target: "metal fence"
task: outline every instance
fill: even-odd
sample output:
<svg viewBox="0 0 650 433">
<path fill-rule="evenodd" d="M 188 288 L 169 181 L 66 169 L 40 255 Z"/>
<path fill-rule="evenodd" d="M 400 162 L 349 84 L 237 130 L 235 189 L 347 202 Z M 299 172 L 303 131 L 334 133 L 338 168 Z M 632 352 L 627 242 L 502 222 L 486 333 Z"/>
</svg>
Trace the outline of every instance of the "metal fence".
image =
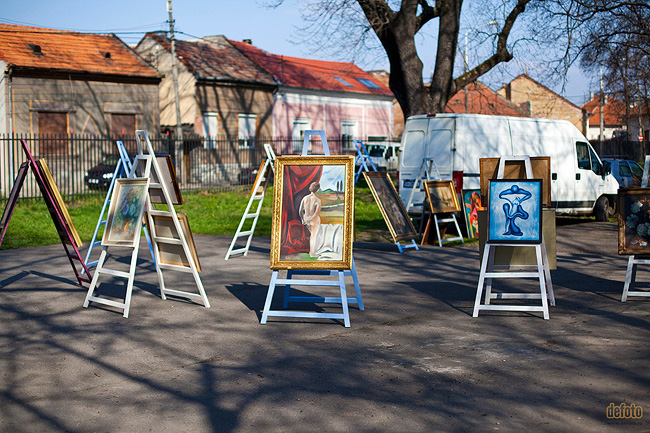
<svg viewBox="0 0 650 433">
<path fill-rule="evenodd" d="M 64 200 L 72 202 L 81 197 L 96 196 L 105 197 L 108 182 L 97 182 L 96 178 L 104 173 L 112 173 L 116 163 L 110 159 L 117 154 L 116 139 L 124 143 L 128 153 L 133 156 L 138 152 L 135 136 L 105 137 L 74 135 L 58 136 L 0 135 L 0 201 L 5 201 L 11 190 L 20 164 L 27 159 L 21 145 L 21 139 L 26 142 L 35 159 L 45 159 Z M 216 139 L 198 136 L 184 137 L 183 142 L 177 142 L 170 135 L 150 138 L 156 153 L 166 153 L 172 156 L 181 190 L 210 190 L 221 191 L 232 190 L 242 185 L 251 185 L 255 178 L 254 171 L 265 157 L 263 143 L 270 143 L 277 155 L 301 153 L 302 141 L 283 138 L 262 138 L 239 140 Z M 356 154 L 352 142 L 338 138 L 327 138 L 331 154 Z M 41 199 L 41 194 L 33 177 L 29 174 L 21 191 L 20 199 Z M 322 153 L 322 147 L 319 139 L 313 139 L 311 151 L 315 154 Z M 101 163 L 108 162 L 108 166 Z"/>
<path fill-rule="evenodd" d="M 640 141 L 626 141 L 613 139 L 604 141 L 592 140 L 590 142 L 598 154 L 602 158 L 627 159 L 639 162 L 645 162 L 645 157 L 650 151 L 648 140 Z"/>
</svg>

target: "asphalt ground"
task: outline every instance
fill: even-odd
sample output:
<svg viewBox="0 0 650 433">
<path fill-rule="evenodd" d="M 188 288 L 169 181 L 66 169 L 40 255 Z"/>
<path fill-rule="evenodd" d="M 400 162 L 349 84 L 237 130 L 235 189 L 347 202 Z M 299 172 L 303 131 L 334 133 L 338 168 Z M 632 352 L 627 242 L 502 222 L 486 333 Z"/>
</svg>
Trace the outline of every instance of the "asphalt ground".
<svg viewBox="0 0 650 433">
<path fill-rule="evenodd" d="M 353 250 L 366 310 L 350 307 L 351 327 L 346 329 L 340 320 L 271 318 L 266 325 L 258 324 L 270 280 L 268 239 L 255 238 L 249 256 L 223 260 L 231 238 L 194 235 L 203 269 L 201 277 L 212 305 L 210 309 L 181 299 L 161 300 L 151 258 L 143 239 L 129 318 L 111 308 L 93 305 L 81 308 L 87 290 L 77 285 L 61 245 L 0 251 L 0 432 L 449 432 L 502 431 L 565 432 L 650 431 L 650 300 L 638 298 L 620 303 L 627 258 L 617 255 L 615 223 L 562 224 L 557 228 L 558 269 L 552 272 L 557 305 L 550 309 L 550 320 L 543 320 L 541 313 L 484 312 L 477 318 L 471 317 L 479 271 L 478 246 L 429 246 L 399 254 L 393 244 L 356 242 Z M 644 413 L 640 419 L 607 418 L 608 405 L 639 405 Z M 167 287 L 194 290 L 190 275 L 166 271 Z M 497 280 L 495 289 L 536 290 L 535 280 Z M 128 250 L 111 249 L 120 267 L 128 261 Z M 300 307 L 340 313 L 340 306 L 306 305 Z M 323 296 L 331 288 L 301 288 L 306 293 Z M 636 280 L 650 282 L 650 274 L 641 267 Z M 107 281 L 105 290 L 116 290 L 124 283 Z M 280 297 L 276 296 L 273 308 L 281 308 Z"/>
</svg>

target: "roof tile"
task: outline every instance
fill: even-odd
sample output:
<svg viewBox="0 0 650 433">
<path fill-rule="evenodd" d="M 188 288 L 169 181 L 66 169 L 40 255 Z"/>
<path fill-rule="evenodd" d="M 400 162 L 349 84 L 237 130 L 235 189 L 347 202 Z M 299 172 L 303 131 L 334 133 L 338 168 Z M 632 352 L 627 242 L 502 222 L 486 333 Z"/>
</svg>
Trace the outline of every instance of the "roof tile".
<svg viewBox="0 0 650 433">
<path fill-rule="evenodd" d="M 9 64 L 20 68 L 69 71 L 74 72 L 144 77 L 157 77 L 158 73 L 116 36 L 111 35 L 83 33 L 14 25 L 0 24 L 0 59 Z M 34 51 L 34 46 L 40 46 L 40 54 Z"/>
</svg>

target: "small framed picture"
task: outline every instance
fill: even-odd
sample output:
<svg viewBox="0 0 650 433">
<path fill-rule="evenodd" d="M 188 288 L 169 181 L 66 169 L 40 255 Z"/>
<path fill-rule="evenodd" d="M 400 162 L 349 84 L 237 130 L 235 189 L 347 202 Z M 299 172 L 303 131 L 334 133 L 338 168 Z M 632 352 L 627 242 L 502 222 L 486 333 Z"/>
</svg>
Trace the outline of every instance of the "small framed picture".
<svg viewBox="0 0 650 433">
<path fill-rule="evenodd" d="M 650 188 L 631 188 L 627 189 L 621 188 L 618 192 L 618 207 L 619 211 L 618 222 L 618 250 L 619 254 L 650 254 Z"/>
<path fill-rule="evenodd" d="M 275 161 L 274 202 L 271 247 L 271 269 L 307 269 L 342 270 L 351 268 L 352 248 L 352 234 L 354 206 L 354 156 L 278 156 Z"/>
<path fill-rule="evenodd" d="M 384 219 L 388 227 L 394 242 L 406 239 L 413 239 L 418 236 L 414 227 L 391 179 L 387 172 L 363 172 L 364 177 L 376 201 Z"/>
<path fill-rule="evenodd" d="M 482 206 L 481 193 L 480 189 L 462 189 L 462 195 L 463 207 L 467 229 L 469 238 L 474 238 L 478 237 L 479 224 L 478 221 L 478 211 L 486 209 Z"/>
<path fill-rule="evenodd" d="M 436 181 L 425 181 L 425 190 L 431 212 L 435 214 L 457 212 L 461 210 L 457 195 L 452 180 L 440 180 Z"/>
<path fill-rule="evenodd" d="M 540 243 L 542 239 L 542 179 L 521 180 L 497 179 L 489 181 L 488 230 L 488 242 L 520 244 Z"/>
<path fill-rule="evenodd" d="M 129 179 L 117 179 L 112 193 L 108 216 L 102 240 L 102 245 L 109 246 L 119 246 L 134 247 L 140 235 L 149 182 L 149 178 L 133 178 Z"/>
<path fill-rule="evenodd" d="M 182 245 L 162 242 L 158 242 L 158 263 L 189 267 L 190 264 Z M 163 237 L 168 238 L 181 239 L 175 227 L 172 216 L 158 215 L 152 215 L 153 220 L 153 224 L 155 228 L 156 237 Z M 186 240 L 198 272 L 202 271 L 194 240 L 186 214 L 181 213 L 177 213 L 177 217 Z"/>
</svg>

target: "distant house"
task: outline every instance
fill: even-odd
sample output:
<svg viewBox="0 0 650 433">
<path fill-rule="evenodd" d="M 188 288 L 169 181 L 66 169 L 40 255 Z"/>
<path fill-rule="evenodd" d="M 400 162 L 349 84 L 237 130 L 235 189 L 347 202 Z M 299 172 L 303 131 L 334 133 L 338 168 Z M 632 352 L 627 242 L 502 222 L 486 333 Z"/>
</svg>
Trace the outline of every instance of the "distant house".
<svg viewBox="0 0 650 433">
<path fill-rule="evenodd" d="M 508 100 L 481 82 L 475 82 L 467 86 L 467 89 L 461 89 L 449 100 L 445 108 L 445 113 L 466 113 L 507 116 L 522 117 L 530 117 L 529 113 L 520 106 Z"/>
<path fill-rule="evenodd" d="M 392 138 L 394 134 L 393 117 L 393 96 L 391 91 L 372 75 L 362 70 L 352 63 L 313 60 L 272 54 L 255 47 L 250 42 L 230 42 L 263 70 L 273 76 L 277 84 L 273 102 L 273 136 L 288 138 L 286 146 L 291 148 L 280 149 L 281 152 L 297 151 L 301 146 L 301 138 L 305 130 L 316 129 L 325 130 L 327 136 L 343 140 L 343 148 L 354 149 L 352 139 L 361 139 L 365 141 L 384 141 Z"/>
<path fill-rule="evenodd" d="M 626 116 L 625 104 L 613 98 L 607 97 L 605 103 L 602 108 L 604 128 L 604 139 L 621 138 L 627 139 L 628 126 L 624 120 Z M 589 140 L 599 140 L 600 136 L 600 114 L 601 110 L 600 103 L 600 95 L 596 94 L 582 106 L 586 114 L 588 128 L 586 136 Z M 635 126 L 638 132 L 638 119 Z"/>
<path fill-rule="evenodd" d="M 568 120 L 584 133 L 582 109 L 568 100 L 549 89 L 526 74 L 521 74 L 496 92 L 513 103 L 518 105 L 528 112 L 530 117 L 558 119 Z"/>
<path fill-rule="evenodd" d="M 187 41 L 175 40 L 175 48 L 178 61 L 178 75 L 181 122 L 185 131 L 208 137 L 204 143 L 206 147 L 212 146 L 210 139 L 241 140 L 242 147 L 252 146 L 256 136 L 272 136 L 271 114 L 276 83 L 271 75 L 258 67 L 238 50 L 224 36 L 212 36 L 197 40 Z M 134 49 L 164 75 L 160 87 L 161 127 L 175 133 L 176 117 L 171 55 L 171 43 L 165 33 L 147 33 Z"/>
<path fill-rule="evenodd" d="M 66 136 L 73 133 L 109 136 L 126 135 L 133 136 L 136 129 L 144 129 L 153 134 L 159 131 L 158 86 L 160 80 L 158 73 L 115 35 L 91 34 L 12 25 L 0 24 L 0 68 L 3 74 L 0 85 L 0 134 L 14 133 L 18 134 Z M 41 141 L 41 148 L 33 150 L 41 155 L 64 155 L 70 153 L 69 140 Z"/>
</svg>

